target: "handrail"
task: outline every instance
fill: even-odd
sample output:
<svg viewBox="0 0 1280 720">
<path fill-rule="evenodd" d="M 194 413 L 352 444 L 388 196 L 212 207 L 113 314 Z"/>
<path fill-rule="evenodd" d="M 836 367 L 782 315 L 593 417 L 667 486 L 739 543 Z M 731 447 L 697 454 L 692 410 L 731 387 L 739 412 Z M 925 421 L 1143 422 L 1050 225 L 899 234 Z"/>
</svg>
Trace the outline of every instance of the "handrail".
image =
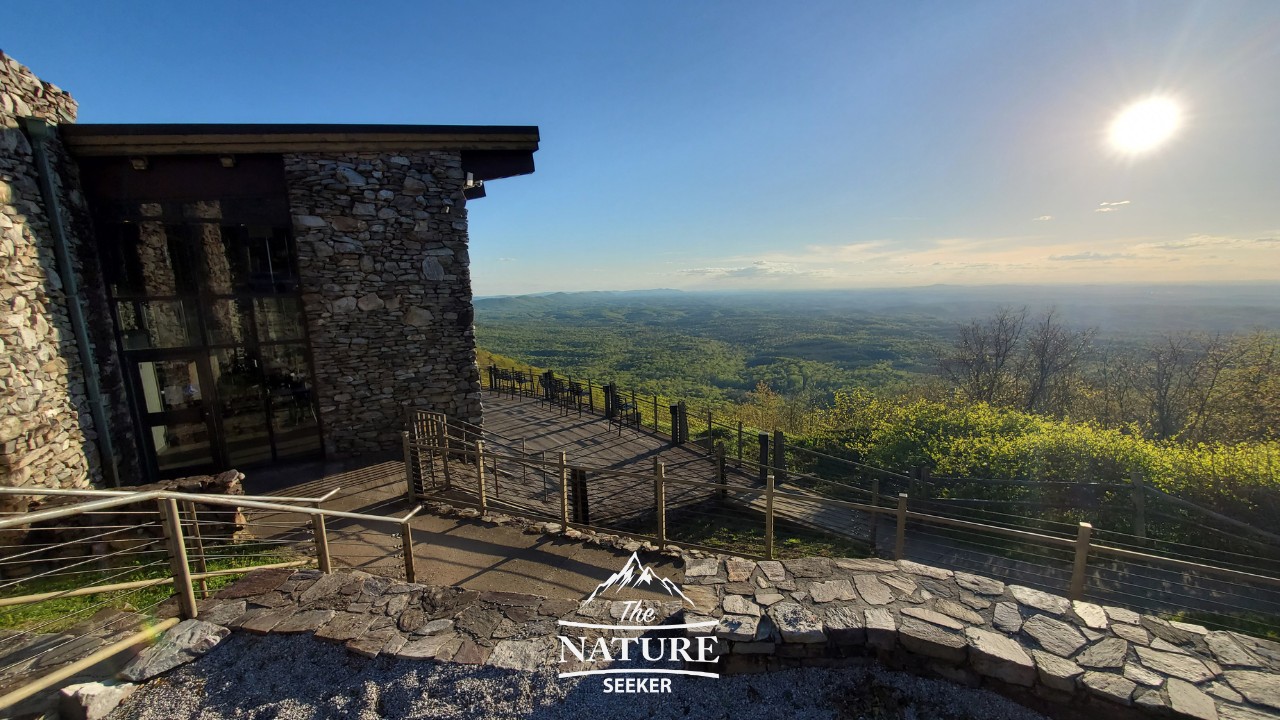
<svg viewBox="0 0 1280 720">
<path fill-rule="evenodd" d="M 206 495 L 165 491 L 147 491 L 122 497 L 118 496 L 65 507 L 25 514 L 0 521 L 0 530 L 59 519 L 92 511 L 160 499 L 196 501 L 204 504 L 259 509 L 318 516 L 398 524 L 412 517 L 420 510 L 420 506 L 404 517 L 399 518 L 373 515 L 302 506 L 297 506 L 243 499 L 239 496 Z"/>
<path fill-rule="evenodd" d="M 102 497 L 135 495 L 140 491 L 118 490 L 106 490 L 89 488 L 83 489 L 49 489 L 25 487 L 20 488 L 6 487 L 0 487 L 0 495 L 9 495 L 39 497 L 46 496 L 104 496 Z M 285 496 L 226 495 L 224 497 L 266 502 L 276 501 L 280 502 L 321 503 L 330 499 L 340 491 L 342 487 L 336 487 L 322 496 L 310 498 Z M 205 496 L 207 493 L 195 493 L 195 495 Z"/>
</svg>

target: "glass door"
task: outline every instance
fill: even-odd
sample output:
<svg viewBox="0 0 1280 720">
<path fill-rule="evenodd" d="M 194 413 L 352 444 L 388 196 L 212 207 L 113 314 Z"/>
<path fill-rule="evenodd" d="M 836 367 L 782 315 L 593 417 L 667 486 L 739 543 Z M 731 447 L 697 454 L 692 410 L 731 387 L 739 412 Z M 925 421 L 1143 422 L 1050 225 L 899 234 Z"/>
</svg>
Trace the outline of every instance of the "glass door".
<svg viewBox="0 0 1280 720">
<path fill-rule="evenodd" d="M 132 359 L 132 379 L 142 408 L 144 436 L 142 440 L 148 446 L 159 474 L 166 475 L 214 470 L 219 464 L 215 429 L 210 397 L 211 381 L 207 355 L 203 353 L 170 351 L 162 354 L 137 354 Z"/>
</svg>

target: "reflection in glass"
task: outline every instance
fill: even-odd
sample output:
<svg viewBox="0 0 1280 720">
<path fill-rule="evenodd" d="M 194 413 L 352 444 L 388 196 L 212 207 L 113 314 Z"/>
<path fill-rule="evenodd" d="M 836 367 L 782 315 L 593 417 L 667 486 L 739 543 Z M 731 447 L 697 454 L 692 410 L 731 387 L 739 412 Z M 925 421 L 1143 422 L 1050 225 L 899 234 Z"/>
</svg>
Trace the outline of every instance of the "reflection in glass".
<svg viewBox="0 0 1280 720">
<path fill-rule="evenodd" d="M 277 297 L 259 298 L 255 301 L 258 340 L 263 341 L 277 341 L 300 340 L 304 338 L 302 307 L 297 297 L 278 296 Z"/>
<path fill-rule="evenodd" d="M 207 465 L 213 461 L 211 445 L 206 423 L 202 421 L 194 422 L 178 421 L 152 425 L 150 429 L 159 469 L 162 472 L 185 467 Z"/>
<path fill-rule="evenodd" d="M 209 345 L 244 344 L 249 336 L 249 317 L 251 301 L 247 299 L 215 299 L 205 303 L 205 320 Z"/>
<path fill-rule="evenodd" d="M 231 467 L 239 467 L 253 463 L 271 460 L 272 454 L 263 399 L 264 385 L 261 369 L 257 360 L 250 357 L 243 348 L 213 350 L 210 355 L 212 375 L 217 392 L 223 437 Z"/>
<path fill-rule="evenodd" d="M 181 300 L 153 300 L 149 301 L 117 301 L 117 311 L 123 344 L 126 350 L 184 347 L 198 344 L 199 332 L 198 320 L 194 312 L 193 302 Z"/>
<path fill-rule="evenodd" d="M 171 410 L 198 408 L 203 405 L 203 395 L 197 365 L 187 360 L 159 360 L 151 362 L 141 362 L 137 364 L 142 391 L 144 404 L 148 413 L 156 413 Z"/>
<path fill-rule="evenodd" d="M 272 424 L 274 432 L 278 458 L 315 453 L 320 449 L 319 428 L 313 408 L 305 346 L 289 344 L 263 347 L 263 359 L 267 385 L 270 391 Z"/>
</svg>

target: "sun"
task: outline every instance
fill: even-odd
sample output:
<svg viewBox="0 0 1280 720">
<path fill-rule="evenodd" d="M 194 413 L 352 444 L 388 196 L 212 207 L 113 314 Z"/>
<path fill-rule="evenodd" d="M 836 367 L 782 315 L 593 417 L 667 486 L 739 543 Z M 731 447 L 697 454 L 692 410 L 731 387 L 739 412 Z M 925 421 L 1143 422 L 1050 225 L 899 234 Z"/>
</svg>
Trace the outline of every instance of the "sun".
<svg viewBox="0 0 1280 720">
<path fill-rule="evenodd" d="M 1166 97 L 1152 97 L 1132 104 L 1119 113 L 1110 125 L 1108 138 L 1112 147 L 1123 154 L 1132 155 L 1144 154 L 1158 148 L 1171 138 L 1181 125 L 1183 112 L 1177 103 Z"/>
</svg>

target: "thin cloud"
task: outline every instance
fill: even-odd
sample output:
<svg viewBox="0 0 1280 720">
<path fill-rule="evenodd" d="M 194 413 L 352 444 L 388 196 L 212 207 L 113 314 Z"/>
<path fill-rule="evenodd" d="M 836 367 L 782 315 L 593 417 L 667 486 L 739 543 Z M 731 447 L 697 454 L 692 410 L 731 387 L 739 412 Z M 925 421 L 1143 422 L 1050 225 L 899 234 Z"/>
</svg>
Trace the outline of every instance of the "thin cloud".
<svg viewBox="0 0 1280 720">
<path fill-rule="evenodd" d="M 1105 202 L 1099 203 L 1099 207 L 1095 209 L 1095 213 L 1108 213 L 1117 211 L 1121 207 L 1131 204 L 1131 200 L 1121 200 L 1123 201 Z"/>
<path fill-rule="evenodd" d="M 1033 218 L 1032 217 L 1032 221 L 1037 222 L 1045 222 L 1053 220 L 1055 218 L 1051 215 L 1044 215 Z"/>
<path fill-rule="evenodd" d="M 1118 259 L 1130 259 L 1137 256 L 1129 253 L 1101 253 L 1090 251 L 1079 252 L 1079 253 L 1059 255 L 1050 255 L 1048 260 L 1058 262 L 1083 262 L 1106 261 Z"/>
<path fill-rule="evenodd" d="M 744 266 L 732 267 L 708 267 L 683 269 L 677 272 L 687 275 L 711 278 L 742 279 L 780 278 L 793 277 L 815 277 L 826 274 L 822 271 L 801 268 L 787 263 L 782 263 L 760 260 Z"/>
</svg>

